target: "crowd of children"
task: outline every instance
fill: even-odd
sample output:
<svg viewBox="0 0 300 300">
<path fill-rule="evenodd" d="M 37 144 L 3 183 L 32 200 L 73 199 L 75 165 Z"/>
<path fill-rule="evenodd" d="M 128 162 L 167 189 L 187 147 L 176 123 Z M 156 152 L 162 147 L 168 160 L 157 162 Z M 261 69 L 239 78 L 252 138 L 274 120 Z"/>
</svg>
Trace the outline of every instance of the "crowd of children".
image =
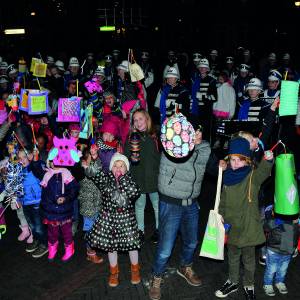
<svg viewBox="0 0 300 300">
<path fill-rule="evenodd" d="M 120 61 L 119 52 L 113 57 L 108 55 L 98 64 L 91 64 L 89 72 L 83 72 L 76 57 L 70 58 L 67 72 L 61 60 L 55 62 L 51 56 L 46 59 L 47 68 L 46 77 L 35 77 L 28 71 L 22 72 L 14 65 L 9 66 L 0 58 L 0 142 L 2 146 L 0 168 L 1 172 L 0 193 L 0 220 L 4 217 L 6 208 L 15 210 L 22 231 L 17 240 L 26 242 L 25 251 L 37 259 L 47 254 L 50 262 L 56 258 L 61 233 L 65 251 L 61 260 L 66 263 L 75 253 L 74 235 L 82 222 L 88 262 L 99 264 L 105 259 L 99 255 L 99 250 L 107 253 L 110 267 L 109 286 L 116 287 L 119 283 L 118 252 L 128 251 L 131 264 L 131 284 L 141 283 L 139 252 L 145 240 L 145 222 L 144 214 L 147 198 L 151 200 L 155 221 L 151 239 L 157 246 L 150 283 L 149 297 L 154 300 L 161 299 L 161 282 L 179 230 L 183 244 L 178 274 L 192 286 L 200 286 L 202 281 L 192 268 L 194 252 L 198 244 L 199 196 L 207 164 L 214 165 L 211 148 L 222 149 L 222 155 L 227 154 L 226 159 L 216 162 L 224 169 L 224 176 L 220 210 L 224 222 L 231 225 L 227 245 L 229 271 L 228 280 L 214 294 L 221 299 L 238 290 L 241 260 L 244 268 L 243 284 L 246 299 L 254 299 L 255 250 L 257 246 L 265 246 L 265 271 L 263 288 L 267 296 L 275 296 L 273 281 L 280 294 L 288 293 L 285 277 L 291 257 L 297 247 L 298 217 L 284 218 L 268 208 L 263 222 L 260 211 L 266 208 L 260 202 L 261 186 L 271 174 L 275 156 L 268 145 L 283 131 L 285 122 L 281 123 L 281 132 L 277 132 L 280 81 L 283 71 L 289 73 L 289 80 L 298 80 L 297 73 L 286 64 L 277 70 L 269 69 L 267 79 L 254 77 L 255 68 L 243 62 L 237 70 L 232 69 L 233 60 L 228 58 L 222 71 L 212 59 L 196 56 L 191 67 L 191 82 L 180 80 L 180 63 L 170 57 L 163 74 L 164 83 L 155 98 L 150 87 L 153 83 L 154 73 L 148 61 L 143 61 L 142 78 L 129 70 L 133 66 L 127 61 Z M 47 112 L 33 114 L 21 108 L 23 91 L 30 93 L 34 88 L 48 93 Z M 239 131 L 230 137 L 226 150 L 224 136 L 218 138 L 214 126 L 220 121 L 233 119 L 250 123 L 251 132 Z M 67 98 L 75 101 L 79 96 L 80 102 L 78 122 L 59 122 L 59 99 Z M 295 149 L 296 141 L 288 139 L 287 144 L 291 150 Z M 5 231 L 1 220 L 0 238 Z M 88 117 L 88 110 L 91 106 L 92 114 Z M 71 106 L 64 109 L 74 112 Z"/>
</svg>

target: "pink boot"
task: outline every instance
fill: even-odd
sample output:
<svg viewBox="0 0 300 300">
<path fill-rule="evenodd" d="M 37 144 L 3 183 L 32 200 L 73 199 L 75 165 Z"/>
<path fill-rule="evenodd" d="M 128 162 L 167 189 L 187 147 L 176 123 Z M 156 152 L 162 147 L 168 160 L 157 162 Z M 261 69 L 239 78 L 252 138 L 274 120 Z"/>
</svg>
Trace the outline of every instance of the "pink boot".
<svg viewBox="0 0 300 300">
<path fill-rule="evenodd" d="M 20 224 L 19 228 L 20 227 L 22 231 L 21 233 L 18 237 L 18 241 L 23 241 L 31 235 L 31 233 L 28 225 L 21 226 Z"/>
<path fill-rule="evenodd" d="M 33 235 L 31 230 L 29 226 L 29 228 L 30 236 L 27 238 L 26 243 L 29 244 L 33 243 Z"/>
<path fill-rule="evenodd" d="M 49 250 L 48 256 L 48 260 L 50 261 L 54 260 L 55 257 L 57 253 L 58 247 L 58 240 L 56 243 L 52 244 L 48 242 L 48 252 Z"/>
<path fill-rule="evenodd" d="M 67 262 L 73 255 L 75 251 L 74 248 L 74 240 L 71 244 L 67 245 L 65 243 L 65 253 L 63 257 L 62 256 L 62 261 L 65 262 Z"/>
</svg>

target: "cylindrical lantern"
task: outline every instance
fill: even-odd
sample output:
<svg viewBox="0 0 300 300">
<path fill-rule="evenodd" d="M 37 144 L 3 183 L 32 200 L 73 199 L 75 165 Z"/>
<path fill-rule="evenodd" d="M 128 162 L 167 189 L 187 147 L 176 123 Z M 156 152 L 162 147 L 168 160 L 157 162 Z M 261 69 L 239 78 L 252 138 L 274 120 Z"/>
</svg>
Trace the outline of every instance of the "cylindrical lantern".
<svg viewBox="0 0 300 300">
<path fill-rule="evenodd" d="M 18 68 L 20 73 L 25 73 L 27 70 L 26 62 L 22 57 L 19 61 L 19 66 Z"/>
<path fill-rule="evenodd" d="M 299 198 L 296 179 L 295 178 L 295 171 L 294 158 L 293 154 L 281 154 L 276 157 L 275 164 L 275 209 L 275 213 L 278 214 L 288 216 L 297 215 L 299 212 Z"/>
<path fill-rule="evenodd" d="M 281 116 L 296 115 L 297 113 L 298 101 L 299 87 L 299 83 L 295 81 L 291 81 L 283 80 L 281 83 L 280 103 L 279 110 L 279 115 Z"/>
</svg>

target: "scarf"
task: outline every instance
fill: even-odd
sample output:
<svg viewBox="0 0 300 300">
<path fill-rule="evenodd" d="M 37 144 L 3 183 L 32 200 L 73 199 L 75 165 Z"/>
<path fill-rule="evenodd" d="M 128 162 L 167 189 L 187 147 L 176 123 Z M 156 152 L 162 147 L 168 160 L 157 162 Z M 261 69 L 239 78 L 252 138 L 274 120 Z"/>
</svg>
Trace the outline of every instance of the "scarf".
<svg viewBox="0 0 300 300">
<path fill-rule="evenodd" d="M 62 177 L 62 194 L 64 194 L 64 184 L 67 184 L 71 182 L 74 178 L 68 169 L 64 168 L 55 169 L 49 168 L 45 174 L 42 181 L 40 183 L 41 186 L 46 187 L 47 187 L 49 181 L 52 177 L 54 174 L 58 174 L 61 173 Z"/>
<path fill-rule="evenodd" d="M 160 102 L 160 106 L 161 120 L 161 124 L 162 124 L 166 117 L 166 100 L 172 88 L 171 85 L 167 84 L 166 85 L 162 90 L 161 93 Z"/>
<path fill-rule="evenodd" d="M 242 106 L 240 108 L 238 115 L 238 120 L 246 120 L 248 119 L 248 115 L 249 109 L 251 105 L 251 100 L 249 99 L 245 99 L 243 102 Z"/>
<path fill-rule="evenodd" d="M 199 109 L 198 100 L 196 96 L 200 86 L 201 81 L 201 77 L 199 76 L 197 76 L 192 86 L 191 96 L 192 98 L 192 111 L 191 111 L 193 115 L 199 116 Z"/>
<path fill-rule="evenodd" d="M 235 185 L 243 181 L 250 172 L 251 171 L 251 167 L 249 166 L 245 166 L 235 170 L 234 170 L 231 168 L 226 169 L 224 172 L 224 177 L 223 181 L 224 185 L 229 186 Z"/>
</svg>

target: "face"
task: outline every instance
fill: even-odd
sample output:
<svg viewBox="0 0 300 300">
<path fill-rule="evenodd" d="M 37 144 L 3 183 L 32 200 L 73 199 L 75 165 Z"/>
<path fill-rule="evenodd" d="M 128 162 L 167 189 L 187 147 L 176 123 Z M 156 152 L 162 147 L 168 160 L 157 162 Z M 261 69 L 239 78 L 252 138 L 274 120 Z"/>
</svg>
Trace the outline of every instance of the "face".
<svg viewBox="0 0 300 300">
<path fill-rule="evenodd" d="M 6 90 L 8 87 L 8 83 L 6 82 L 2 82 L 4 83 L 0 83 L 0 88 L 4 90 Z"/>
<path fill-rule="evenodd" d="M 133 118 L 133 122 L 134 126 L 137 130 L 141 132 L 145 132 L 147 129 L 147 118 L 144 113 L 138 112 L 134 114 Z"/>
<path fill-rule="evenodd" d="M 230 158 L 230 165 L 233 170 L 236 170 L 243 167 L 247 165 L 246 161 L 245 160 L 241 160 L 239 156 L 233 155 L 231 155 Z"/>
<path fill-rule="evenodd" d="M 41 124 L 44 125 L 48 125 L 48 121 L 47 117 L 41 117 L 40 120 Z"/>
<path fill-rule="evenodd" d="M 249 97 L 252 99 L 254 99 L 258 97 L 260 93 L 260 90 L 255 89 L 251 89 L 249 90 L 248 91 Z"/>
<path fill-rule="evenodd" d="M 119 77 L 123 80 L 125 77 L 125 71 L 121 69 L 118 68 L 117 70 L 118 74 Z"/>
<path fill-rule="evenodd" d="M 56 68 L 51 68 L 51 72 L 52 76 L 54 76 L 58 75 L 58 69 Z"/>
<path fill-rule="evenodd" d="M 18 158 L 20 163 L 23 167 L 27 167 L 30 163 L 30 160 L 32 156 L 30 153 L 27 158 L 26 153 L 25 155 L 24 151 L 20 151 L 18 154 Z"/>
<path fill-rule="evenodd" d="M 206 76 L 208 72 L 208 68 L 204 67 L 199 67 L 199 71 L 201 75 L 202 76 Z"/>
<path fill-rule="evenodd" d="M 252 151 L 258 148 L 258 139 L 253 137 L 251 137 L 249 141 L 250 145 L 250 148 Z"/>
<path fill-rule="evenodd" d="M 169 77 L 171 78 L 167 78 L 167 84 L 172 85 L 170 86 L 175 86 L 177 82 L 177 78 L 173 77 Z"/>
<path fill-rule="evenodd" d="M 79 70 L 79 66 L 70 66 L 70 72 L 73 74 L 77 74 Z"/>
<path fill-rule="evenodd" d="M 221 84 L 223 84 L 225 81 L 223 76 L 219 76 L 218 78 L 218 82 Z"/>
<path fill-rule="evenodd" d="M 280 81 L 273 81 L 269 80 L 268 83 L 268 87 L 270 90 L 274 90 L 278 88 L 279 82 Z"/>
<path fill-rule="evenodd" d="M 125 174 L 127 171 L 127 169 L 125 163 L 122 161 L 119 160 L 115 162 L 112 168 L 112 172 L 115 177 L 115 178 L 119 178 L 120 176 Z"/>
<path fill-rule="evenodd" d="M 70 85 L 69 83 L 68 90 L 69 94 L 74 95 L 76 94 L 76 85 L 72 83 Z"/>
<path fill-rule="evenodd" d="M 114 136 L 112 134 L 108 132 L 104 132 L 102 136 L 103 141 L 106 142 L 112 142 L 114 140 Z"/>
<path fill-rule="evenodd" d="M 194 141 L 195 145 L 197 145 L 201 143 L 202 141 L 202 132 L 200 130 L 196 130 L 195 132 L 195 136 Z"/>
<path fill-rule="evenodd" d="M 248 73 L 249 72 L 241 71 L 240 74 L 241 77 L 243 78 L 247 77 Z"/>
<path fill-rule="evenodd" d="M 80 131 L 78 130 L 71 130 L 70 134 L 72 138 L 73 137 L 77 139 L 79 138 Z"/>
<path fill-rule="evenodd" d="M 38 137 L 37 140 L 37 146 L 39 151 L 44 150 L 45 146 L 45 139 L 42 137 Z"/>
<path fill-rule="evenodd" d="M 107 96 L 106 98 L 105 96 L 105 101 L 106 105 L 110 106 L 111 108 L 114 104 L 114 97 L 112 96 Z"/>
</svg>

